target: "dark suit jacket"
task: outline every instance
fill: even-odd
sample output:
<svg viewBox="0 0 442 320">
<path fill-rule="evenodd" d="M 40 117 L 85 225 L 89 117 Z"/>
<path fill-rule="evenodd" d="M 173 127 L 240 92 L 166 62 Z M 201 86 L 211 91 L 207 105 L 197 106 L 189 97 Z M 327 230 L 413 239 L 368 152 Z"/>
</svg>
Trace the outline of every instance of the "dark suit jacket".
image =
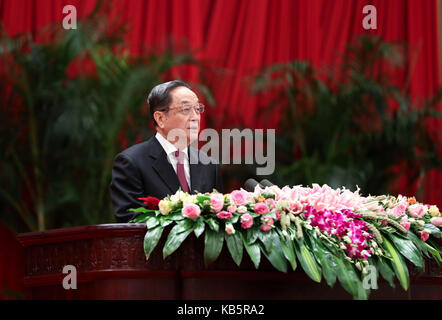
<svg viewBox="0 0 442 320">
<path fill-rule="evenodd" d="M 166 153 L 154 135 L 153 137 L 146 141 L 133 146 L 123 151 L 116 156 L 114 160 L 112 172 L 112 179 L 110 187 L 114 212 L 118 222 L 127 222 L 138 214 L 127 210 L 127 209 L 140 207 L 145 204 L 137 198 L 141 197 L 152 196 L 161 199 L 169 195 L 175 194 L 180 185 L 177 175 L 168 160 Z M 222 193 L 222 181 L 218 164 L 210 163 L 206 165 L 200 162 L 208 163 L 210 158 L 204 153 L 194 148 L 189 147 L 190 174 L 191 184 L 190 188 L 192 194 L 196 190 L 202 193 L 211 192 L 215 189 Z M 196 160 L 199 160 L 197 164 L 190 164 Z"/>
</svg>

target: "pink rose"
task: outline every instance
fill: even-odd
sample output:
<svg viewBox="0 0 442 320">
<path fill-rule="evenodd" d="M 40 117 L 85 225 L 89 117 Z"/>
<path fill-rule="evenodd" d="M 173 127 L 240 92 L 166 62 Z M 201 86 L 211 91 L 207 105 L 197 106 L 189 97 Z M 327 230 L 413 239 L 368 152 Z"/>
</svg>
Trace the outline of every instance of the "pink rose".
<svg viewBox="0 0 442 320">
<path fill-rule="evenodd" d="M 231 205 L 227 207 L 227 211 L 228 211 L 233 214 L 234 213 L 236 212 L 237 208 L 235 205 Z"/>
<path fill-rule="evenodd" d="M 225 229 L 226 233 L 230 235 L 235 233 L 235 230 L 232 224 L 229 223 L 228 225 L 227 223 Z"/>
<path fill-rule="evenodd" d="M 239 190 L 234 190 L 230 195 L 231 200 L 232 200 L 238 205 L 245 205 L 247 202 L 247 192 Z"/>
<path fill-rule="evenodd" d="M 429 234 L 423 231 L 419 231 L 419 233 L 421 240 L 425 242 L 429 238 Z"/>
<path fill-rule="evenodd" d="M 274 221 L 272 217 L 268 216 L 266 216 L 262 225 L 261 226 L 261 230 L 266 231 L 267 231 L 271 230 L 274 224 Z"/>
<path fill-rule="evenodd" d="M 404 201 L 401 201 L 393 210 L 393 214 L 397 216 L 401 216 L 401 215 L 405 214 L 406 208 L 407 210 L 408 203 L 405 199 Z"/>
<path fill-rule="evenodd" d="M 232 213 L 227 211 L 220 211 L 216 216 L 221 219 L 227 219 L 232 218 Z"/>
<path fill-rule="evenodd" d="M 218 193 L 213 193 L 215 194 L 211 194 L 210 199 L 211 208 L 216 212 L 218 212 L 223 209 L 224 203 L 224 197 L 223 195 Z"/>
<path fill-rule="evenodd" d="M 408 232 L 410 228 L 410 223 L 408 221 L 404 221 L 399 224 L 404 227 L 406 230 Z"/>
<path fill-rule="evenodd" d="M 251 214 L 246 213 L 241 216 L 241 226 L 243 229 L 247 229 L 251 227 L 253 224 L 253 218 L 249 215 Z"/>
<path fill-rule="evenodd" d="M 280 220 L 282 216 L 282 214 L 277 210 L 273 211 L 275 212 L 276 218 L 278 220 Z"/>
<path fill-rule="evenodd" d="M 182 215 L 190 219 L 195 219 L 199 217 L 201 212 L 200 208 L 198 205 L 194 204 L 190 203 L 192 204 L 188 204 L 182 208 Z"/>
<path fill-rule="evenodd" d="M 271 198 L 269 198 L 265 200 L 265 202 L 269 207 L 270 209 L 274 209 L 275 207 L 275 200 Z"/>
<path fill-rule="evenodd" d="M 432 217 L 430 221 L 433 225 L 438 226 L 442 226 L 442 217 L 434 217 L 433 218 Z"/>
<path fill-rule="evenodd" d="M 427 207 L 421 204 L 416 204 L 418 203 L 411 205 L 408 208 L 409 213 L 412 217 L 419 218 L 420 218 L 427 213 L 428 210 Z"/>
<path fill-rule="evenodd" d="M 270 211 L 268 206 L 264 203 L 261 202 L 257 203 L 256 203 L 254 207 L 254 211 L 259 214 L 265 214 L 269 212 Z"/>
</svg>

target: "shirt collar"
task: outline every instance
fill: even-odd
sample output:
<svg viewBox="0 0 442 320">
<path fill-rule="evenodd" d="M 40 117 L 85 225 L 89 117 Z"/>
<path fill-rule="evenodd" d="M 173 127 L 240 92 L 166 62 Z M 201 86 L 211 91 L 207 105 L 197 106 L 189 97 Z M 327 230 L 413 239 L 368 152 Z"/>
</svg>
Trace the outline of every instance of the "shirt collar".
<svg viewBox="0 0 442 320">
<path fill-rule="evenodd" d="M 167 155 L 169 155 L 174 152 L 178 150 L 178 149 L 158 132 L 157 132 L 155 136 L 165 151 Z M 183 152 L 185 155 L 187 159 L 188 157 L 188 148 L 186 148 L 180 151 Z"/>
</svg>

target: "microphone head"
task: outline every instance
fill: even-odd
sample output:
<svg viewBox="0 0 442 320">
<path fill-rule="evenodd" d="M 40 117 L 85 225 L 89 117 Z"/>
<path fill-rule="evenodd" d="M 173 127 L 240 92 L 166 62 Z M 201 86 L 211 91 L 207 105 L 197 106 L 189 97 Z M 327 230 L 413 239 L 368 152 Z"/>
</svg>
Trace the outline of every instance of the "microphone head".
<svg viewBox="0 0 442 320">
<path fill-rule="evenodd" d="M 256 186 L 259 185 L 260 185 L 261 188 L 263 186 L 259 184 L 259 182 L 252 178 L 247 179 L 244 184 L 244 189 L 250 192 L 253 192 Z"/>
<path fill-rule="evenodd" d="M 270 187 L 274 185 L 273 183 L 266 179 L 262 179 L 264 180 L 261 180 L 260 184 L 265 187 Z"/>
</svg>

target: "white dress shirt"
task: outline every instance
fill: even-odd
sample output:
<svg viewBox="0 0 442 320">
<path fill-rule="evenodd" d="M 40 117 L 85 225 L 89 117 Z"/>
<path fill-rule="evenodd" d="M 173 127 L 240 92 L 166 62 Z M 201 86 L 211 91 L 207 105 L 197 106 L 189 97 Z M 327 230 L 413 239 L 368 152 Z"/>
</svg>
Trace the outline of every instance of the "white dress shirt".
<svg viewBox="0 0 442 320">
<path fill-rule="evenodd" d="M 167 155 L 169 161 L 173 167 L 175 171 L 176 174 L 177 172 L 177 165 L 178 159 L 175 157 L 174 152 L 178 150 L 175 146 L 171 143 L 159 133 L 157 132 L 155 136 L 163 148 Z M 188 154 L 188 148 L 186 148 L 180 151 L 185 154 L 184 155 L 184 166 L 185 176 L 190 190 L 191 189 L 190 172 L 190 168 Z"/>
</svg>

